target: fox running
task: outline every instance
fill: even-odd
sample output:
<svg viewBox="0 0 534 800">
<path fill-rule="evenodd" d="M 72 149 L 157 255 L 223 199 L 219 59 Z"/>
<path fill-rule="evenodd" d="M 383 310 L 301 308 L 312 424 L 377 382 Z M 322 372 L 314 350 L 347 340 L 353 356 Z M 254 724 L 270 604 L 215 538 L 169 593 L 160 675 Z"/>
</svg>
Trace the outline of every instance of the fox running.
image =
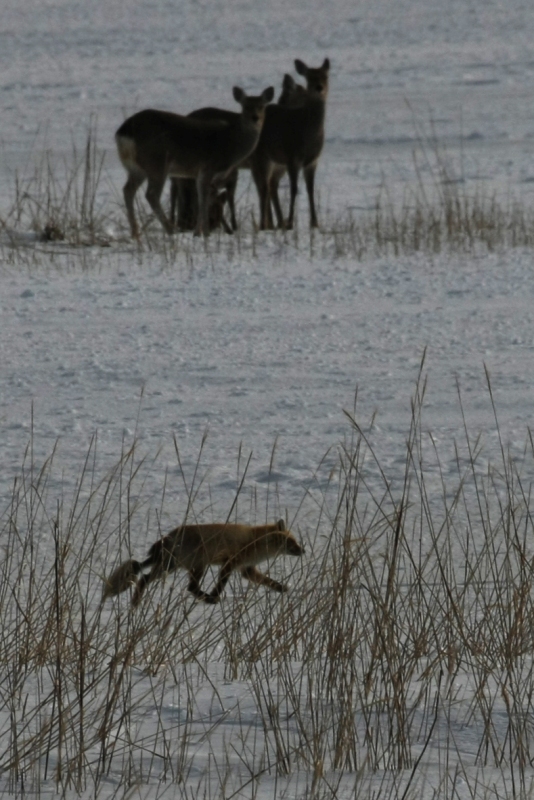
<svg viewBox="0 0 534 800">
<path fill-rule="evenodd" d="M 239 524 L 219 523 L 179 526 L 151 546 L 148 557 L 142 562 L 132 559 L 122 563 L 104 582 L 102 600 L 126 591 L 132 585 L 134 589 L 132 604 L 137 607 L 147 586 L 167 573 L 182 568 L 189 572 L 188 590 L 199 599 L 211 604 L 218 602 L 232 572 L 238 569 L 244 578 L 279 592 L 287 592 L 287 587 L 256 569 L 257 564 L 280 555 L 302 556 L 304 551 L 291 532 L 286 529 L 284 520 L 271 524 L 252 526 Z M 210 594 L 201 589 L 201 582 L 209 565 L 221 566 L 217 582 Z"/>
</svg>

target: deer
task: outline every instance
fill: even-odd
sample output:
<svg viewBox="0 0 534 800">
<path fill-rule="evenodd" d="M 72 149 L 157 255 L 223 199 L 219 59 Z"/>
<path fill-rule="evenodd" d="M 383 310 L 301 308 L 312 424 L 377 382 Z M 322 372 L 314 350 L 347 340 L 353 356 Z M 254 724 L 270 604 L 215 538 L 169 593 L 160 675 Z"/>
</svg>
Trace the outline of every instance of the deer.
<svg viewBox="0 0 534 800">
<path fill-rule="evenodd" d="M 281 180 L 287 171 L 285 166 L 275 165 L 272 170 L 270 186 L 270 201 L 267 212 L 268 213 L 267 226 L 270 230 L 274 227 L 271 210 L 271 202 L 274 209 L 277 220 L 277 225 L 280 229 L 285 227 L 278 191 L 278 187 Z M 282 90 L 277 102 L 279 106 L 293 108 L 300 107 L 305 104 L 307 96 L 307 92 L 304 87 L 296 83 L 292 76 L 287 73 L 283 77 Z"/>
<path fill-rule="evenodd" d="M 296 71 L 306 79 L 306 97 L 300 96 L 296 107 L 271 105 L 266 108 L 265 121 L 257 146 L 250 158 L 252 172 L 260 200 L 260 229 L 265 230 L 273 227 L 270 217 L 270 202 L 275 198 L 281 167 L 288 170 L 290 183 L 290 206 L 288 218 L 283 223 L 279 203 L 274 199 L 275 213 L 285 229 L 293 229 L 294 213 L 299 171 L 303 171 L 309 200 L 310 228 L 319 227 L 315 204 L 314 193 L 315 171 L 324 145 L 324 122 L 329 83 L 330 60 L 326 57 L 320 68 L 311 68 L 298 58 L 294 61 Z"/>
<path fill-rule="evenodd" d="M 191 179 L 171 178 L 170 209 L 171 221 L 176 220 L 179 230 L 190 230 L 194 228 L 197 213 L 195 204 L 194 183 Z M 235 207 L 235 194 L 238 177 L 238 169 L 250 168 L 250 158 L 244 161 L 228 174 L 219 185 L 223 186 L 230 211 L 231 228 L 232 232 L 237 230 L 237 221 Z M 282 91 L 278 99 L 278 104 L 288 107 L 293 107 L 301 105 L 305 102 L 307 95 L 306 90 L 295 82 L 290 75 L 286 74 L 283 81 Z M 219 119 L 230 121 L 236 116 L 234 112 L 213 107 L 206 107 L 191 112 L 188 117 L 207 120 Z M 285 167 L 280 167 L 278 174 L 278 180 L 273 190 L 273 202 L 279 226 L 284 226 L 277 191 L 278 182 L 285 173 Z M 228 233 L 226 222 L 223 217 L 223 224 Z M 272 228 L 272 217 L 270 217 Z"/>
<path fill-rule="evenodd" d="M 171 178 L 170 213 L 170 223 L 180 231 L 195 231 L 198 215 L 198 207 L 195 179 Z M 224 209 L 226 204 L 230 205 L 230 189 L 226 188 L 220 191 L 212 182 L 210 191 L 208 215 L 210 232 L 222 227 L 227 234 L 233 234 L 233 230 L 228 223 L 224 214 Z M 236 171 L 232 169 L 231 176 Z"/>
<path fill-rule="evenodd" d="M 167 233 L 172 235 L 174 227 L 162 208 L 160 200 L 164 184 L 168 176 L 195 178 L 199 210 L 194 234 L 207 236 L 209 232 L 209 201 L 211 185 L 231 172 L 241 161 L 249 156 L 256 146 L 264 122 L 266 105 L 274 98 L 274 87 L 268 87 L 258 96 L 248 96 L 244 90 L 236 86 L 232 89 L 234 98 L 243 109 L 232 121 L 195 119 L 166 111 L 145 109 L 128 118 L 118 129 L 115 136 L 119 157 L 128 174 L 123 191 L 132 238 L 139 239 L 139 231 L 135 216 L 134 201 L 137 190 L 147 180 L 146 199 Z"/>
<path fill-rule="evenodd" d="M 147 558 L 141 562 L 131 558 L 119 565 L 110 576 L 104 579 L 102 602 L 133 587 L 132 606 L 138 605 L 147 586 L 154 581 L 180 568 L 187 570 L 189 574 L 188 590 L 197 598 L 208 604 L 217 604 L 233 570 L 239 570 L 244 578 L 254 583 L 263 585 L 274 591 L 282 593 L 287 591 L 287 587 L 256 569 L 256 564 L 275 558 L 280 555 L 302 556 L 305 550 L 286 527 L 283 519 L 275 523 L 255 526 L 229 523 L 185 524 L 176 528 L 151 546 Z M 209 594 L 201 588 L 201 582 L 209 565 L 216 565 L 221 567 L 215 587 Z"/>
</svg>

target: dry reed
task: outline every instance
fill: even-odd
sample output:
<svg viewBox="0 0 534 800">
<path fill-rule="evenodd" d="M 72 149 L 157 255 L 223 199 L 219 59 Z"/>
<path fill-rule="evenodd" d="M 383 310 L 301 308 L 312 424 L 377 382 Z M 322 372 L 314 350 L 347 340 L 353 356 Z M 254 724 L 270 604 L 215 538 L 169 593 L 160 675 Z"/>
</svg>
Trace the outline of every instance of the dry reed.
<svg viewBox="0 0 534 800">
<path fill-rule="evenodd" d="M 409 798 L 427 796 L 456 797 L 460 780 L 471 797 L 531 797 L 534 744 L 534 591 L 534 535 L 531 505 L 534 447 L 529 435 L 521 460 L 502 447 L 498 463 L 486 465 L 479 441 L 466 428 L 457 448 L 455 471 L 445 470 L 431 436 L 425 434 L 422 413 L 426 388 L 422 371 L 412 401 L 403 469 L 391 476 L 381 469 L 373 445 L 373 425 L 362 426 L 355 412 L 347 414 L 350 430 L 327 489 L 311 489 L 291 527 L 307 544 L 307 557 L 294 567 L 291 592 L 284 597 L 234 581 L 218 607 L 207 607 L 188 596 L 181 573 L 149 589 L 140 607 L 132 611 L 126 595 L 100 604 L 102 574 L 132 551 L 132 538 L 154 540 L 144 507 L 136 502 L 144 464 L 132 446 L 102 478 L 93 446 L 82 465 L 75 491 L 58 499 L 52 482 L 55 454 L 38 470 L 28 450 L 1 525 L 0 600 L 0 785 L 4 793 L 38 792 L 48 784 L 69 795 L 110 796 L 110 779 L 126 788 L 146 783 L 157 797 L 170 782 L 185 798 L 194 793 L 215 797 L 299 794 L 319 798 L 356 796 Z M 198 464 L 193 475 L 182 474 L 189 493 L 188 517 L 195 516 L 200 481 Z M 247 466 L 240 463 L 229 515 L 238 513 L 237 498 L 246 490 Z M 468 731 L 469 753 L 461 744 Z"/>
</svg>

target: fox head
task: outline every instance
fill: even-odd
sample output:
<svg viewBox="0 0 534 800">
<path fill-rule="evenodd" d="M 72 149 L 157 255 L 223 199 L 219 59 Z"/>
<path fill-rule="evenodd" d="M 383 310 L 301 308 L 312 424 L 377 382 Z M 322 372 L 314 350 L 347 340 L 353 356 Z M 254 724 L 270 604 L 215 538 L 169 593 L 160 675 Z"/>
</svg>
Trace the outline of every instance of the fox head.
<svg viewBox="0 0 534 800">
<path fill-rule="evenodd" d="M 304 553 L 304 549 L 297 541 L 291 532 L 286 529 L 283 520 L 280 520 L 278 524 L 278 530 L 266 534 L 264 538 L 264 545 L 271 556 L 283 555 L 302 556 Z"/>
<path fill-rule="evenodd" d="M 301 557 L 304 553 L 304 549 L 288 531 L 285 536 L 285 548 L 284 552 L 289 555 Z"/>
</svg>

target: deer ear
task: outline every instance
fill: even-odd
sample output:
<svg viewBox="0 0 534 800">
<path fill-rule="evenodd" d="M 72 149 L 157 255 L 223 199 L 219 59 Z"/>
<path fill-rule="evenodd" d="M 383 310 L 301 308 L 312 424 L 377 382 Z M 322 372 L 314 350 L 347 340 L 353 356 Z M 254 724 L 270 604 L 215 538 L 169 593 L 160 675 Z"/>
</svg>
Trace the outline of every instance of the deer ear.
<svg viewBox="0 0 534 800">
<path fill-rule="evenodd" d="M 287 74 L 284 74 L 283 84 L 282 85 L 284 90 L 288 90 L 293 91 L 296 87 L 296 83 L 292 77 L 292 76 L 286 73 Z"/>
<path fill-rule="evenodd" d="M 245 92 L 239 87 L 234 85 L 233 90 L 233 96 L 236 101 L 241 104 L 243 103 L 246 96 Z"/>
<path fill-rule="evenodd" d="M 306 75 L 308 69 L 304 62 L 298 59 L 295 59 L 294 64 L 295 64 L 295 68 L 298 73 L 304 76 Z"/>
<path fill-rule="evenodd" d="M 323 69 L 327 71 L 330 69 L 330 62 L 328 58 L 325 58 L 323 63 L 322 68 Z"/>
<path fill-rule="evenodd" d="M 274 89 L 272 86 L 265 89 L 262 93 L 262 99 L 267 103 L 271 102 L 273 100 L 275 92 L 274 93 Z"/>
</svg>

